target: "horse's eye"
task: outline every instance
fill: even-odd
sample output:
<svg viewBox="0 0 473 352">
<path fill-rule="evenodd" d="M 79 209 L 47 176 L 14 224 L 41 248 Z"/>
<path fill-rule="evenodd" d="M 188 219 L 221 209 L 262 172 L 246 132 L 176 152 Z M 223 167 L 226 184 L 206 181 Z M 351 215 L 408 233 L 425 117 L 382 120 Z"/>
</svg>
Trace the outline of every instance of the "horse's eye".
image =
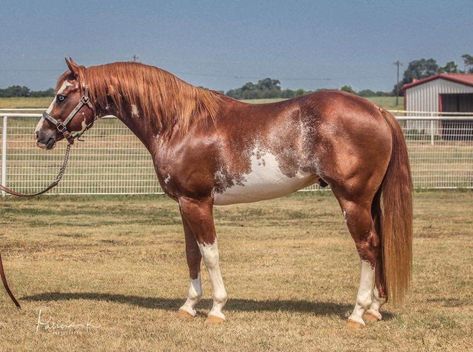
<svg viewBox="0 0 473 352">
<path fill-rule="evenodd" d="M 66 98 L 66 96 L 62 95 L 57 95 L 57 99 L 59 102 L 63 102 Z"/>
</svg>

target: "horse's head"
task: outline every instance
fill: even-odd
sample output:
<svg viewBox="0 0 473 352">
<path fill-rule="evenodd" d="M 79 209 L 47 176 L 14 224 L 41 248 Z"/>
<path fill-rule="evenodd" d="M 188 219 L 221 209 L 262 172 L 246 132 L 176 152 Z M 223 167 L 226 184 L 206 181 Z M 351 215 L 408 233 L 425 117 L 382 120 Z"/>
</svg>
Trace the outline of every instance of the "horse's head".
<svg viewBox="0 0 473 352">
<path fill-rule="evenodd" d="M 65 72 L 59 79 L 56 89 L 57 93 L 49 107 L 43 114 L 43 116 L 38 123 L 35 131 L 37 146 L 47 149 L 52 149 L 56 142 L 65 138 L 71 143 L 84 132 L 93 125 L 96 118 L 95 110 L 89 99 L 86 83 L 82 81 L 84 67 L 79 65 L 70 58 L 65 60 L 70 71 Z"/>
</svg>

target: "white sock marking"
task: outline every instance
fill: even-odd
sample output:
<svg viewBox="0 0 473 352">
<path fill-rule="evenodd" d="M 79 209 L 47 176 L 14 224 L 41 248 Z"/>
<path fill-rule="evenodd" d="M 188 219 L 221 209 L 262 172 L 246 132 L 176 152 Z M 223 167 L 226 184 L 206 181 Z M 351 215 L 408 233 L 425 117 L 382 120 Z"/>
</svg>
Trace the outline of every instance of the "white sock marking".
<svg viewBox="0 0 473 352">
<path fill-rule="evenodd" d="M 358 290 L 356 303 L 353 311 L 349 318 L 349 319 L 359 323 L 365 325 L 362 317 L 364 313 L 370 306 L 372 302 L 372 298 L 375 279 L 375 270 L 371 266 L 369 262 L 362 260 L 361 263 L 361 270 L 359 290 Z"/>
<path fill-rule="evenodd" d="M 217 239 L 213 244 L 199 244 L 199 248 L 208 271 L 213 291 L 213 306 L 211 310 L 208 315 L 210 315 L 225 319 L 222 309 L 225 304 L 227 300 L 227 294 L 224 285 L 220 270 L 219 263 L 219 255 L 217 243 Z"/>
<path fill-rule="evenodd" d="M 188 296 L 186 301 L 183 306 L 182 305 L 180 309 L 185 311 L 194 316 L 196 315 L 196 312 L 194 308 L 196 304 L 197 304 L 201 297 L 203 292 L 202 290 L 200 274 L 199 274 L 197 278 L 198 279 L 195 279 L 191 280 L 190 285 L 188 292 Z"/>
<path fill-rule="evenodd" d="M 386 302 L 386 298 L 381 298 L 380 299 L 378 290 L 375 285 L 373 291 L 372 302 L 367 312 L 375 316 L 380 320 L 382 319 L 382 315 L 379 311 L 380 307 Z"/>
</svg>

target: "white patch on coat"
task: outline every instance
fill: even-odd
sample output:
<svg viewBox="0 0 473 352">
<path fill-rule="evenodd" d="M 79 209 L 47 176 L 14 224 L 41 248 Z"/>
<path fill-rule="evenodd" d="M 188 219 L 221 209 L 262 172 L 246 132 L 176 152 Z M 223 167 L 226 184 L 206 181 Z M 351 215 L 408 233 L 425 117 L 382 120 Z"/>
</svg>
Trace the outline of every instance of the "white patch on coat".
<svg viewBox="0 0 473 352">
<path fill-rule="evenodd" d="M 63 93 L 67 87 L 74 85 L 66 80 L 65 80 L 58 91 L 55 97 L 54 98 L 46 111 L 47 114 L 50 114 L 52 111 L 56 102 L 56 96 Z M 45 119 L 42 117 L 39 121 L 35 129 L 35 133 L 39 132 L 39 131 L 43 126 Z"/>
<path fill-rule="evenodd" d="M 171 175 L 169 174 L 168 173 L 165 179 L 164 178 L 164 182 L 166 185 L 170 182 L 171 178 Z"/>
<path fill-rule="evenodd" d="M 243 177 L 242 185 L 235 185 L 226 189 L 222 193 L 214 192 L 214 205 L 225 205 L 239 203 L 253 202 L 280 197 L 294 192 L 315 182 L 316 178 L 313 174 L 304 172 L 298 171 L 294 177 L 288 177 L 282 173 L 278 162 L 276 156 L 259 148 L 255 148 L 251 154 L 251 171 Z M 214 176 L 216 179 L 220 177 L 221 171 L 218 171 Z"/>
<path fill-rule="evenodd" d="M 132 118 L 136 117 L 140 117 L 139 114 L 139 113 L 138 109 L 136 105 L 132 104 L 131 107 L 131 114 Z"/>
<path fill-rule="evenodd" d="M 219 265 L 219 253 L 216 239 L 215 242 L 211 244 L 198 244 L 203 260 L 208 271 L 212 287 L 213 293 L 213 306 L 208 315 L 211 316 L 215 316 L 220 318 L 225 319 L 222 309 L 225 304 L 227 300 L 227 293 L 225 289 Z"/>
<path fill-rule="evenodd" d="M 87 127 L 87 124 L 85 118 L 81 123 L 81 127 L 82 127 L 80 131 L 77 132 L 81 134 L 86 131 Z"/>
<path fill-rule="evenodd" d="M 364 313 L 371 305 L 375 280 L 375 270 L 368 261 L 362 260 L 361 263 L 361 271 L 359 288 L 356 301 L 355 307 L 349 319 L 359 323 L 365 325 L 362 317 Z"/>
</svg>

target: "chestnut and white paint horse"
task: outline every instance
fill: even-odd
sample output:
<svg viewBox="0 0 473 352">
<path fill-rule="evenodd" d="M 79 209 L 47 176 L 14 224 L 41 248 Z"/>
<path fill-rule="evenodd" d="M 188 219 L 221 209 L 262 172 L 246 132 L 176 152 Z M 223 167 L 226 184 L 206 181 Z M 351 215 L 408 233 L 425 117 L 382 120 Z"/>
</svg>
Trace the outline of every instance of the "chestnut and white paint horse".
<svg viewBox="0 0 473 352">
<path fill-rule="evenodd" d="M 380 307 L 389 298 L 396 303 L 402 301 L 410 282 L 412 229 L 412 185 L 406 145 L 400 128 L 392 115 L 362 98 L 336 91 L 324 91 L 277 103 L 252 105 L 231 99 L 216 92 L 194 87 L 161 69 L 137 63 L 114 63 L 86 68 L 69 59 L 67 71 L 58 80 L 56 97 L 36 128 L 37 146 L 50 149 L 62 138 L 72 139 L 92 126 L 96 117 L 112 114 L 117 116 L 144 144 L 152 156 L 157 176 L 164 192 L 178 203 L 184 227 L 187 260 L 190 277 L 190 285 L 187 299 L 179 311 L 180 316 L 194 317 L 195 307 L 202 294 L 200 267 L 202 258 L 208 271 L 213 291 L 213 306 L 208 314 L 207 322 L 222 322 L 225 318 L 223 310 L 227 297 L 219 265 L 219 255 L 212 208 L 217 205 L 251 202 L 283 196 L 312 184 L 329 185 L 338 201 L 361 260 L 361 279 L 354 309 L 348 320 L 350 327 L 361 327 L 366 319 L 381 320 Z"/>
</svg>

